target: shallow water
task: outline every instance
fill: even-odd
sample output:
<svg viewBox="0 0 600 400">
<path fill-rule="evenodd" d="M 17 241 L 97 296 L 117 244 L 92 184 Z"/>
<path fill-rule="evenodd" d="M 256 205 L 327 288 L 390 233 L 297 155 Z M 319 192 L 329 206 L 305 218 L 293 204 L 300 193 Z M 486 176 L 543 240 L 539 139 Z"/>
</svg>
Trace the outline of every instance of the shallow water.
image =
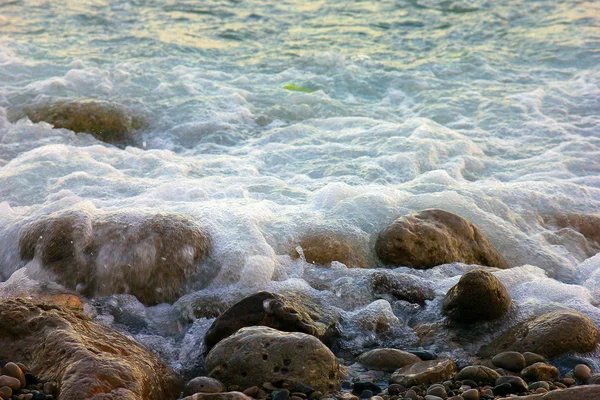
<svg viewBox="0 0 600 400">
<path fill-rule="evenodd" d="M 411 321 L 438 321 L 441 298 L 469 266 L 453 264 L 421 272 L 402 267 L 394 272 L 415 274 L 438 295 L 422 309 L 375 298 L 365 283 L 373 269 L 358 270 L 339 264 L 323 269 L 290 256 L 302 236 L 316 234 L 349 236 L 369 255 L 377 232 L 400 215 L 434 206 L 462 215 L 477 224 L 513 268 L 496 274 L 508 286 L 517 306 L 503 327 L 547 309 L 570 307 L 586 313 L 600 324 L 599 259 L 591 242 L 575 227 L 559 226 L 556 217 L 600 213 L 600 3 L 589 1 L 478 1 L 424 0 L 367 2 L 361 1 L 188 1 L 0 1 L 0 282 L 21 268 L 1 289 L 5 295 L 34 287 L 36 265 L 20 260 L 18 241 L 23 224 L 60 210 L 76 209 L 95 214 L 123 210 L 186 213 L 206 229 L 214 241 L 210 261 L 175 306 L 144 307 L 130 298 L 105 300 L 138 316 L 133 323 L 118 322 L 106 308 L 97 318 L 124 327 L 157 350 L 177 368 L 190 368 L 194 361 L 187 351 L 194 349 L 211 319 L 199 319 L 190 327 L 194 304 L 210 300 L 217 309 L 258 289 L 306 291 L 344 310 L 344 344 L 346 348 L 387 344 L 409 347 L 418 345 Z M 9 118 L 15 110 L 67 99 L 105 100 L 121 104 L 126 112 L 145 117 L 135 145 L 122 149 L 46 123 Z M 430 349 L 468 358 L 469 344 L 462 352 L 440 334 Z M 383 333 L 373 332 L 368 318 L 388 320 L 390 329 Z M 290 83 L 307 89 L 310 93 L 284 89 Z"/>
</svg>

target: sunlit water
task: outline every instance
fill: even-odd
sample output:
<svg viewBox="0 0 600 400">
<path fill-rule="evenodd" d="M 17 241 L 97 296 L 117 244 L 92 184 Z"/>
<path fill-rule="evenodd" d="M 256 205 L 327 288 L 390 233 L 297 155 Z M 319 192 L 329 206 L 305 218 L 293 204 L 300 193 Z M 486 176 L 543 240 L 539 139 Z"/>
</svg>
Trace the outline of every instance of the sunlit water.
<svg viewBox="0 0 600 400">
<path fill-rule="evenodd" d="M 549 309 L 569 307 L 584 312 L 600 324 L 600 259 L 586 250 L 587 240 L 575 230 L 562 230 L 548 221 L 559 215 L 599 213 L 600 194 L 600 3 L 589 1 L 442 1 L 438 0 L 388 1 L 79 1 L 4 1 L 0 1 L 0 282 L 25 265 L 18 254 L 19 229 L 27 222 L 59 210 L 84 209 L 93 212 L 133 209 L 185 213 L 199 222 L 213 236 L 212 272 L 173 307 L 165 305 L 148 308 L 124 298 L 119 306 L 138 316 L 144 328 L 124 324 L 138 339 L 153 346 L 175 367 L 189 369 L 209 320 L 199 319 L 191 326 L 181 323 L 195 297 L 227 302 L 259 289 L 300 290 L 322 298 L 343 310 L 346 348 L 387 344 L 415 348 L 418 339 L 409 325 L 416 320 L 436 322 L 442 297 L 468 267 L 457 263 L 422 272 L 400 267 L 396 272 L 417 274 L 438 296 L 423 309 L 376 299 L 364 282 L 373 270 L 356 270 L 338 263 L 327 269 L 290 258 L 286 249 L 306 232 L 349 233 L 370 247 L 376 234 L 398 216 L 432 206 L 455 212 L 475 222 L 514 269 L 496 274 L 508 286 L 518 308 L 505 325 Z M 8 109 L 60 99 L 100 99 L 118 103 L 147 117 L 137 145 L 120 150 L 84 135 L 23 119 L 9 122 Z M 467 358 L 470 348 L 463 353 L 441 336 L 431 350 Z M 389 320 L 390 332 L 380 337 L 362 322 L 371 318 Z M 10 280 L 25 285 L 27 271 L 23 268 Z M 284 89 L 290 83 L 307 89 L 310 93 Z M 110 314 L 97 319 L 113 324 Z"/>
</svg>

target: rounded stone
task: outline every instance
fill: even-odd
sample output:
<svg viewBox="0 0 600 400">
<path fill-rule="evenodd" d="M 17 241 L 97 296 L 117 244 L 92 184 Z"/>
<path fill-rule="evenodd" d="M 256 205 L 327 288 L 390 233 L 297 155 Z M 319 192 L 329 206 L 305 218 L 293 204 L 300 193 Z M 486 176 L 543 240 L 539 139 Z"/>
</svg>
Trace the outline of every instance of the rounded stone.
<svg viewBox="0 0 600 400">
<path fill-rule="evenodd" d="M 7 386 L 4 386 L 0 387 L 0 397 L 7 399 L 11 398 L 13 391 L 13 389 Z"/>
<path fill-rule="evenodd" d="M 186 385 L 183 392 L 184 396 L 190 396 L 196 393 L 214 393 L 225 392 L 226 390 L 225 386 L 221 382 L 216 379 L 203 376 L 205 377 L 197 377 L 189 381 Z"/>
<path fill-rule="evenodd" d="M 26 387 L 26 379 L 24 373 L 18 365 L 12 362 L 8 362 L 2 369 L 2 374 L 10 376 L 19 380 L 22 388 Z"/>
<path fill-rule="evenodd" d="M 380 348 L 378 349 L 370 350 L 360 355 L 357 359 L 358 362 L 369 369 L 378 370 L 388 372 L 393 372 L 402 367 L 421 361 L 421 359 L 415 355 L 401 350 L 390 348 Z"/>
<path fill-rule="evenodd" d="M 490 368 L 480 365 L 474 366 L 468 366 L 462 369 L 456 376 L 456 380 L 471 380 L 477 383 L 479 382 L 484 385 L 488 384 L 493 385 L 500 376 L 497 372 Z"/>
<path fill-rule="evenodd" d="M 427 391 L 427 395 L 431 395 L 439 397 L 443 399 L 445 399 L 448 397 L 445 388 L 441 385 L 433 385 L 429 387 Z"/>
<path fill-rule="evenodd" d="M 497 367 L 505 369 L 511 371 L 520 371 L 526 367 L 526 362 L 525 358 L 521 353 L 512 351 L 509 351 L 498 354 L 492 358 L 492 364 Z"/>
<path fill-rule="evenodd" d="M 556 367 L 540 362 L 539 362 L 525 368 L 521 373 L 522 377 L 526 380 L 531 382 L 540 381 L 553 381 L 557 379 L 559 375 L 559 371 Z"/>
<path fill-rule="evenodd" d="M 461 395 L 464 400 L 479 400 L 479 391 L 476 389 L 469 389 L 464 392 Z"/>
<path fill-rule="evenodd" d="M 512 303 L 507 290 L 503 284 L 492 274 L 484 270 L 479 269 L 468 272 L 461 277 L 458 283 L 449 290 L 444 300 L 443 307 L 443 312 L 450 320 L 465 323 L 471 323 L 479 321 L 498 319 L 507 313 Z"/>
<path fill-rule="evenodd" d="M 405 397 L 410 399 L 412 400 L 416 400 L 418 399 L 418 395 L 417 394 L 413 389 L 409 389 L 405 394 Z"/>
<path fill-rule="evenodd" d="M 515 376 L 500 376 L 495 383 L 496 386 L 501 385 L 507 383 L 511 385 L 511 393 L 520 393 L 527 392 L 528 386 L 526 382 L 522 378 Z"/>
<path fill-rule="evenodd" d="M 375 245 L 376 254 L 384 264 L 395 265 L 424 269 L 447 263 L 458 262 L 488 266 L 504 269 L 508 267 L 504 259 L 491 244 L 478 227 L 461 216 L 439 209 L 428 209 L 415 214 L 407 215 L 398 219 L 379 233 Z"/>
<path fill-rule="evenodd" d="M 528 384 L 528 388 L 530 390 L 535 390 L 539 388 L 543 388 L 548 391 L 549 389 L 550 391 L 550 386 L 548 382 L 544 381 L 539 381 Z"/>
<path fill-rule="evenodd" d="M 0 376 L 0 387 L 2 387 L 6 386 L 13 390 L 19 390 L 21 386 L 19 379 L 7 375 L 4 375 Z"/>
<path fill-rule="evenodd" d="M 390 383 L 396 383 L 406 387 L 443 382 L 449 379 L 452 379 L 456 373 L 456 366 L 454 362 L 450 360 L 432 360 L 430 361 L 422 361 L 402 368 L 398 370 L 391 375 Z"/>
<path fill-rule="evenodd" d="M 253 386 L 258 386 L 265 382 L 272 382 L 285 380 L 308 383 L 315 389 L 325 393 L 329 393 L 339 389 L 341 373 L 339 364 L 335 356 L 319 339 L 307 334 L 294 332 L 289 333 L 262 326 L 245 327 L 217 343 L 209 353 L 206 359 L 206 368 L 210 376 L 222 382 L 228 387 L 236 385 L 244 389 Z"/>
<path fill-rule="evenodd" d="M 579 364 L 575 366 L 574 371 L 574 376 L 578 379 L 584 383 L 587 383 L 592 375 L 592 372 L 588 365 L 583 364 Z"/>
<path fill-rule="evenodd" d="M 522 353 L 525 359 L 526 365 L 527 366 L 533 365 L 534 364 L 538 362 L 546 362 L 545 357 L 539 354 L 531 352 L 526 352 Z"/>
</svg>

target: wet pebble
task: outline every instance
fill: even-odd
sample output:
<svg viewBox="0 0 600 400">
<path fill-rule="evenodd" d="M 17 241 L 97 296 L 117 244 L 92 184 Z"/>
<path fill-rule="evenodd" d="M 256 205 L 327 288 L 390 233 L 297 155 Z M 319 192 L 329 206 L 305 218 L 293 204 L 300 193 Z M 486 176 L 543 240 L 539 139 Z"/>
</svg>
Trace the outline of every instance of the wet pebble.
<svg viewBox="0 0 600 400">
<path fill-rule="evenodd" d="M 592 375 L 592 372 L 588 365 L 583 364 L 579 364 L 577 365 L 576 365 L 573 372 L 574 372 L 575 379 L 576 378 L 584 383 L 587 383 Z"/>
</svg>

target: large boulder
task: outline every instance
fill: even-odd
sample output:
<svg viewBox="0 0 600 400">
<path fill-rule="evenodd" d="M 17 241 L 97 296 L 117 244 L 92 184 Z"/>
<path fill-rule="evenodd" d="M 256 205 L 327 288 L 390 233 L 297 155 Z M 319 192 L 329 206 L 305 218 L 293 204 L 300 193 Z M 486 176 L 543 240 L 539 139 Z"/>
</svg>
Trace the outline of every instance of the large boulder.
<svg viewBox="0 0 600 400">
<path fill-rule="evenodd" d="M 418 362 L 401 368 L 393 373 L 390 380 L 390 384 L 398 384 L 407 387 L 422 385 L 426 385 L 434 383 L 440 383 L 452 379 L 456 374 L 457 369 L 455 363 L 451 360 L 431 360 Z"/>
<path fill-rule="evenodd" d="M 313 336 L 296 332 L 292 333 L 279 331 L 265 326 L 254 326 L 240 329 L 237 333 L 222 340 L 211 350 L 206 359 L 206 368 L 210 376 L 222 382 L 231 390 L 244 390 L 253 386 L 260 386 L 266 382 L 284 381 L 309 384 L 313 388 L 324 393 L 332 392 L 339 389 L 342 371 L 335 356 L 321 341 Z"/>
<path fill-rule="evenodd" d="M 336 338 L 340 336 L 339 324 L 340 314 L 318 303 L 309 297 L 300 293 L 294 293 L 278 294 L 265 291 L 261 291 L 243 299 L 234 305 L 218 317 L 213 323 L 207 332 L 204 339 L 205 353 L 209 351 L 221 340 L 233 334 L 241 328 L 251 326 L 267 326 L 279 330 L 289 332 L 301 332 L 317 337 L 327 345 L 332 345 Z"/>
<path fill-rule="evenodd" d="M 34 374 L 42 381 L 58 381 L 61 400 L 80 400 L 85 399 L 108 400 L 161 400 L 165 398 L 175 398 L 183 387 L 181 379 L 151 352 L 122 334 L 108 327 L 95 323 L 83 314 L 54 305 L 40 303 L 36 304 L 26 299 L 0 299 L 0 359 L 9 359 L 20 360 L 31 367 Z"/>
<path fill-rule="evenodd" d="M 42 267 L 52 272 L 59 283 L 70 289 L 79 291 L 87 296 L 94 297 L 122 293 L 134 294 L 143 304 L 149 305 L 174 301 L 184 293 L 186 283 L 197 270 L 199 262 L 207 255 L 210 245 L 210 237 L 200 226 L 188 217 L 178 214 L 148 214 L 127 211 L 118 213 L 93 215 L 88 212 L 78 210 L 55 213 L 26 225 L 21 229 L 19 246 L 21 258 L 26 261 L 38 258 Z"/>
<path fill-rule="evenodd" d="M 458 262 L 494 267 L 503 269 L 508 267 L 504 259 L 490 243 L 482 232 L 471 222 L 455 214 L 437 209 L 428 209 L 415 214 L 404 216 L 398 219 L 379 233 L 375 246 L 376 254 L 384 264 L 403 266 L 424 269 L 447 263 Z"/>
<path fill-rule="evenodd" d="M 58 100 L 42 102 L 35 104 L 29 104 L 19 108 L 13 108 L 9 110 L 9 118 L 14 121 L 27 116 L 33 122 L 46 122 L 51 124 L 56 128 L 64 128 L 79 133 L 87 133 L 92 135 L 98 140 L 120 146 L 132 145 L 135 141 L 135 132 L 145 125 L 145 116 L 138 112 L 116 103 L 98 100 L 69 100 L 62 99 Z"/>
<path fill-rule="evenodd" d="M 599 332 L 597 327 L 589 317 L 576 311 L 554 311 L 540 316 L 532 320 L 522 322 L 493 340 L 488 344 L 482 347 L 479 352 L 480 356 L 491 356 L 505 350 L 510 350 L 522 352 L 532 352 L 550 358 L 571 352 L 586 353 L 595 351 L 599 337 Z"/>
<path fill-rule="evenodd" d="M 410 365 L 422 361 L 419 357 L 413 354 L 398 349 L 388 348 L 380 348 L 365 352 L 358 357 L 356 361 L 369 369 L 389 372 L 393 372 L 407 365 Z"/>
<path fill-rule="evenodd" d="M 507 313 L 510 308 L 511 302 L 508 292 L 504 285 L 492 274 L 484 270 L 479 270 L 468 271 L 460 278 L 459 282 L 448 291 L 444 300 L 443 307 L 443 313 L 451 320 L 464 323 L 471 323 L 479 321 L 498 319 Z"/>
<path fill-rule="evenodd" d="M 385 270 L 378 270 L 371 275 L 370 281 L 372 290 L 375 295 L 383 298 L 389 301 L 402 300 L 421 305 L 425 305 L 425 301 L 434 299 L 435 294 L 432 288 L 423 284 L 418 278 L 408 274 L 395 273 Z"/>
</svg>

